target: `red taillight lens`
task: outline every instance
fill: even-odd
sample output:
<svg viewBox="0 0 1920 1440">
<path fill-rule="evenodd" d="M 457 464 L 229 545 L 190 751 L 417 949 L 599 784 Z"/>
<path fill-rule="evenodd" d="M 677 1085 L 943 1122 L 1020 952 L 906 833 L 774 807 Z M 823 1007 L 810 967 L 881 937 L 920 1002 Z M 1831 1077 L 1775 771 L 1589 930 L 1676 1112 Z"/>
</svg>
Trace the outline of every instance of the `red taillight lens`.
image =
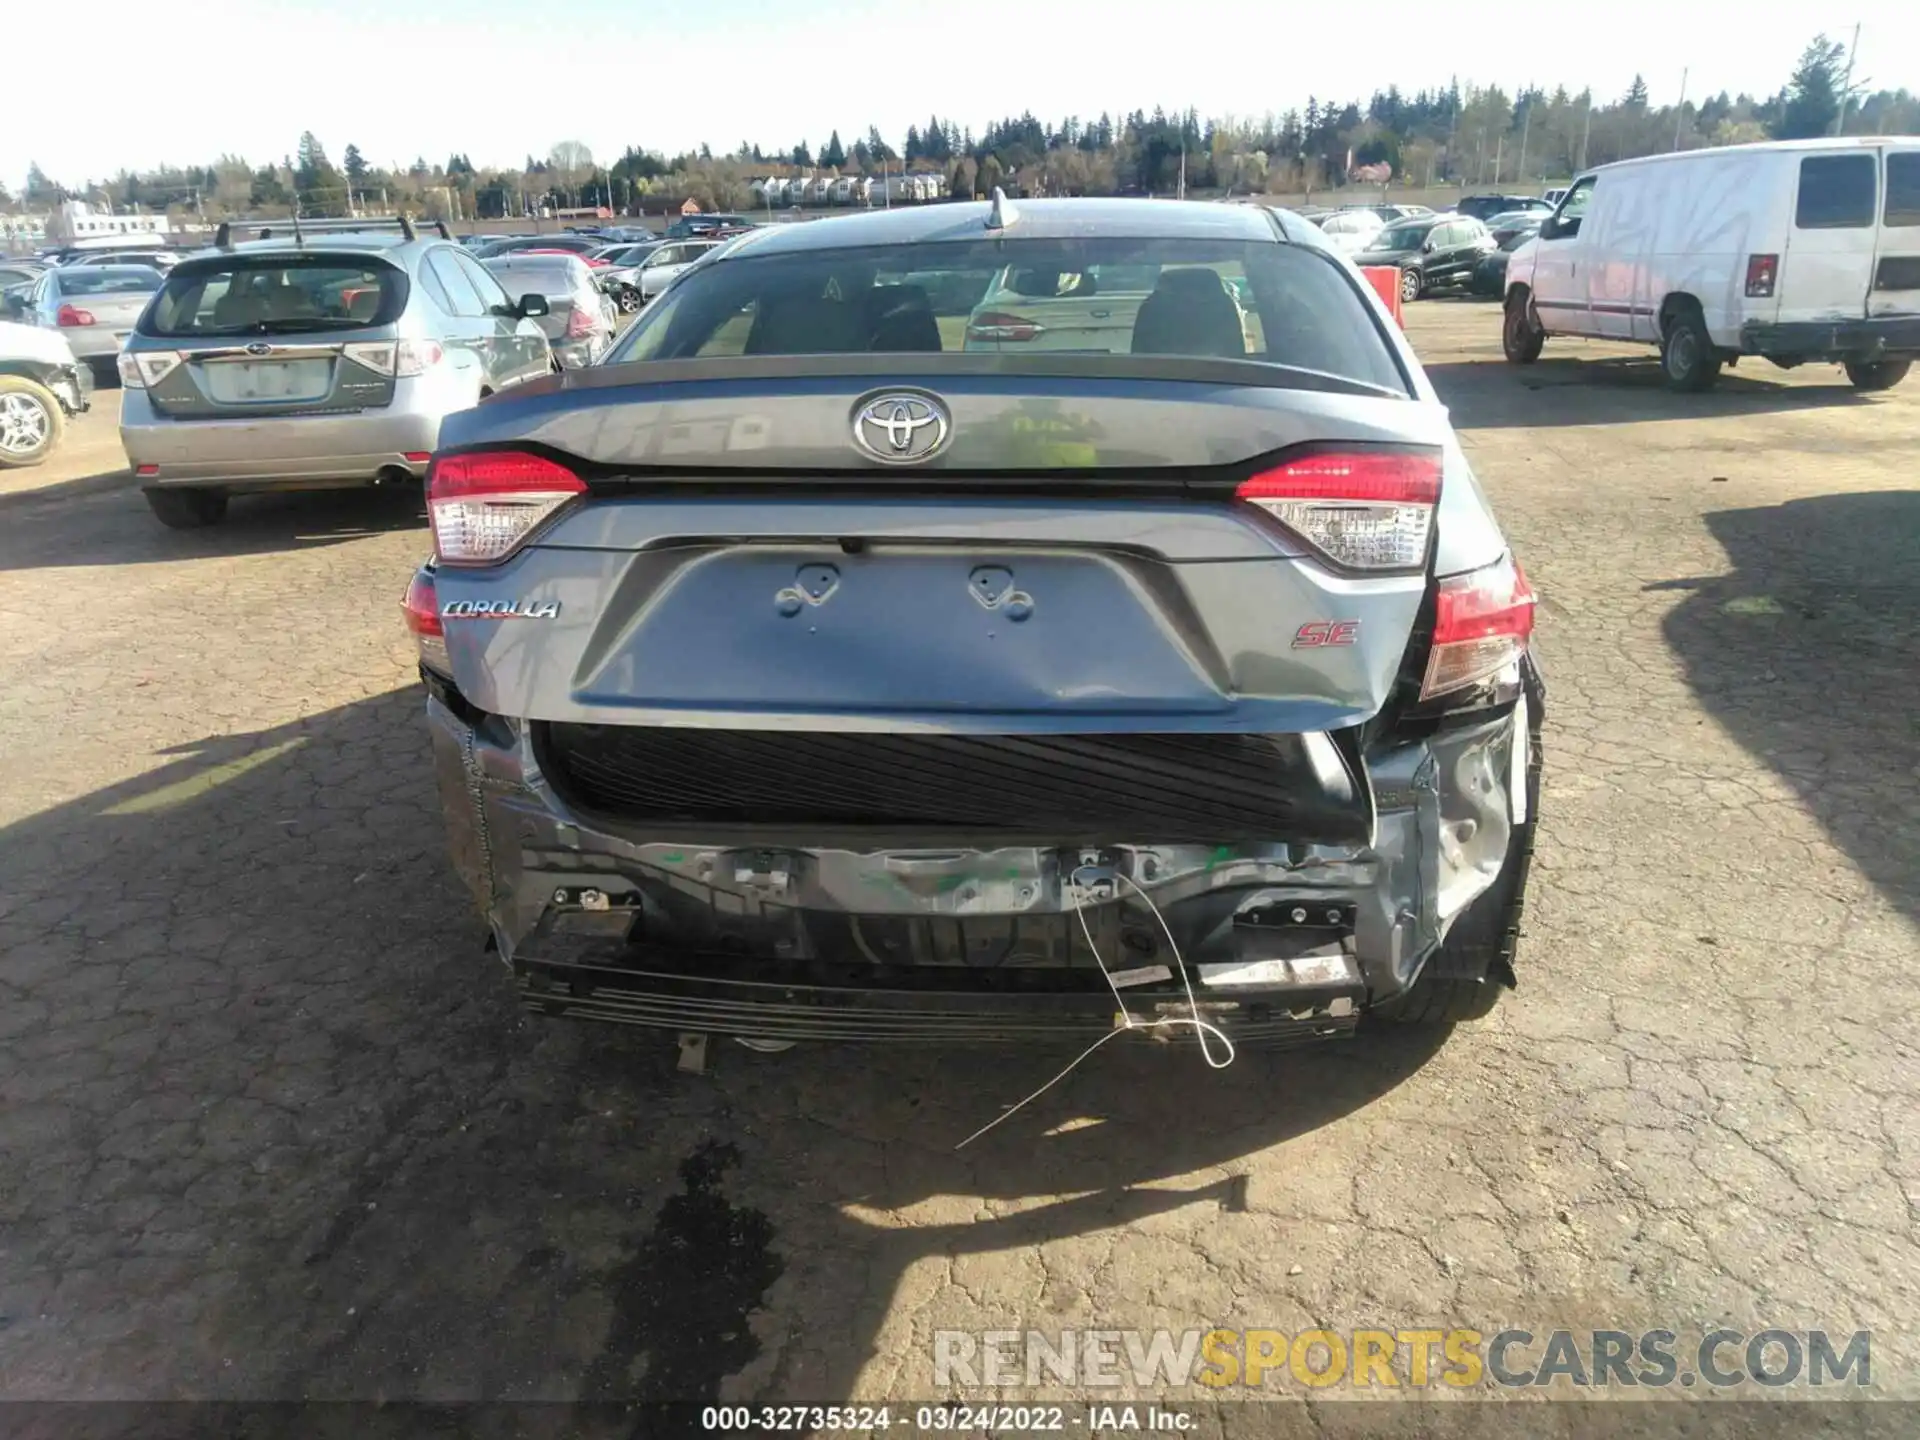
<svg viewBox="0 0 1920 1440">
<path fill-rule="evenodd" d="M 449 565 L 488 565 L 506 558 L 551 514 L 587 490 L 585 484 L 567 468 L 540 455 L 516 451 L 495 451 L 439 457 L 431 465 L 427 485 L 429 515 L 439 559 Z"/>
<path fill-rule="evenodd" d="M 96 323 L 95 318 L 89 311 L 77 308 L 69 303 L 62 303 L 56 314 L 56 324 L 61 327 L 78 327 L 91 326 Z"/>
<path fill-rule="evenodd" d="M 421 662 L 444 674 L 451 675 L 451 665 L 444 638 L 444 630 L 439 614 L 436 588 L 430 574 L 424 570 L 417 570 L 411 580 L 403 600 L 403 614 L 408 630 L 414 635 Z"/>
<path fill-rule="evenodd" d="M 571 339 L 587 338 L 595 332 L 597 321 L 595 314 L 584 306 L 580 301 L 576 301 L 568 316 L 566 330 L 567 337 Z"/>
<path fill-rule="evenodd" d="M 1745 294 L 1751 298 L 1764 298 L 1774 296 L 1779 258 L 1777 254 L 1753 254 L 1748 257 L 1745 286 Z"/>
<path fill-rule="evenodd" d="M 1344 450 L 1310 452 L 1252 477 L 1237 487 L 1237 497 L 1262 507 L 1339 565 L 1358 570 L 1415 569 L 1425 564 L 1443 465 L 1438 450 Z"/>
<path fill-rule="evenodd" d="M 1045 328 L 1028 318 L 1012 313 L 987 311 L 976 315 L 968 322 L 967 339 L 986 342 L 1029 342 L 1045 332 Z"/>
<path fill-rule="evenodd" d="M 1534 622 L 1535 596 L 1520 567 L 1508 555 L 1493 565 L 1439 582 L 1437 593 L 1434 639 L 1420 698 L 1430 699 L 1487 679 L 1519 659 L 1527 648 Z"/>
</svg>

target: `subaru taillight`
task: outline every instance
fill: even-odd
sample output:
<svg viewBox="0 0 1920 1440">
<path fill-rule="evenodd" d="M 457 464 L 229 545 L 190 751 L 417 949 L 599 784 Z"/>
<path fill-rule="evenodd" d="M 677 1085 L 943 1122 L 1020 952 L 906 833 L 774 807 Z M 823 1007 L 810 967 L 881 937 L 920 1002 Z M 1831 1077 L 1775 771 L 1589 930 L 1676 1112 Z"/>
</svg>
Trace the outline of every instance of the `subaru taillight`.
<svg viewBox="0 0 1920 1440">
<path fill-rule="evenodd" d="M 1349 569 L 1373 571 L 1415 569 L 1424 566 L 1441 485 L 1442 463 L 1438 450 L 1341 448 L 1316 451 L 1297 456 L 1238 485 L 1236 497 L 1261 507 L 1335 563 Z"/>
<path fill-rule="evenodd" d="M 145 388 L 157 385 L 183 362 L 178 352 L 150 351 L 123 351 L 117 356 L 117 366 L 122 385 L 128 388 Z"/>
<path fill-rule="evenodd" d="M 407 589 L 402 606 L 405 623 L 415 639 L 421 663 L 444 675 L 451 676 L 452 668 L 444 637 L 444 628 L 439 615 L 436 589 L 431 575 L 426 570 L 417 570 Z"/>
<path fill-rule="evenodd" d="M 1438 582 L 1433 642 L 1421 692 L 1423 701 L 1452 692 L 1493 677 L 1525 653 L 1533 629 L 1535 596 L 1522 571 L 1509 555 L 1492 565 Z"/>
<path fill-rule="evenodd" d="M 1745 284 L 1745 295 L 1750 298 L 1771 298 L 1775 293 L 1779 256 L 1775 254 L 1753 254 L 1748 256 Z"/>
<path fill-rule="evenodd" d="M 70 303 L 62 303 L 56 313 L 56 324 L 61 327 L 78 327 L 91 326 L 96 323 L 95 318 L 91 312 L 77 308 Z"/>
<path fill-rule="evenodd" d="M 1033 340 L 1045 332 L 1045 327 L 1026 317 L 1011 313 L 988 311 L 977 314 L 969 321 L 966 332 L 967 339 L 988 342 L 1024 342 Z"/>
<path fill-rule="evenodd" d="M 439 342 L 428 340 L 404 340 L 400 341 L 354 342 L 342 346 L 343 357 L 384 376 L 403 378 L 421 375 L 441 362 L 445 353 Z"/>
<path fill-rule="evenodd" d="M 508 557 L 550 515 L 586 491 L 585 483 L 564 466 L 541 455 L 518 451 L 491 451 L 436 457 L 427 479 L 428 509 L 438 557 L 448 565 L 490 565 Z"/>
</svg>

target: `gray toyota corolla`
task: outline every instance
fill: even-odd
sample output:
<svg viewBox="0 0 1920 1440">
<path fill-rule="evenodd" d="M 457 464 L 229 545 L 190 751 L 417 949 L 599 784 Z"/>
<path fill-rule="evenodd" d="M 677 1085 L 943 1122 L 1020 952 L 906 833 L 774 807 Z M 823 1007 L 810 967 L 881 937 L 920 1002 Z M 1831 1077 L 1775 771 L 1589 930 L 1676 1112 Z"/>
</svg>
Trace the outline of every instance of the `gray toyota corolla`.
<svg viewBox="0 0 1920 1440">
<path fill-rule="evenodd" d="M 1434 1024 L 1482 1016 L 1509 985 L 1536 816 L 1542 688 L 1529 648 L 1535 601 L 1416 359 L 1358 274 L 1303 220 L 1256 206 L 998 198 L 756 230 L 679 276 L 599 366 L 521 387 L 445 420 L 428 482 L 435 552 L 407 591 L 454 859 L 530 1004 L 541 1011 L 749 1039 L 1010 1040 L 1203 1022 L 1239 1039 L 1291 1041 L 1349 1033 L 1366 1014 Z"/>
</svg>

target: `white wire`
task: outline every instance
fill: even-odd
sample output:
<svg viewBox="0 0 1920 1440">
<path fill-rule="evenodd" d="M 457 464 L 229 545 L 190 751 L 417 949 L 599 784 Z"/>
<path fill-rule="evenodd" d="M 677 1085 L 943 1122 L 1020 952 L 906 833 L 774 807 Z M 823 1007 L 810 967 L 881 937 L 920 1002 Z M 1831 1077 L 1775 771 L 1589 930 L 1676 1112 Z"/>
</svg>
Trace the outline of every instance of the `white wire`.
<svg viewBox="0 0 1920 1440">
<path fill-rule="evenodd" d="M 1237 1055 L 1231 1039 L 1215 1025 L 1201 1019 L 1181 953 L 1162 912 L 1149 894 L 1129 877 L 1107 867 L 1079 866 L 1069 875 L 1070 899 L 1088 947 L 1118 1006 L 1122 1023 L 1094 1041 L 1048 1081 L 954 1146 L 957 1151 L 985 1135 L 1061 1082 L 1099 1048 L 1120 1034 L 1137 1029 L 1190 1027 L 1195 1030 L 1204 1060 L 1211 1069 L 1220 1070 L 1232 1064 Z M 1149 1021 L 1135 1019 L 1100 956 L 1080 901 L 1080 873 L 1089 869 L 1102 869 L 1130 887 L 1147 905 L 1166 938 L 1183 985 L 1189 1009 L 1188 1016 L 1168 1016 Z M 1216 1037 L 1225 1048 L 1225 1058 L 1216 1060 L 1208 1044 L 1208 1036 Z"/>
</svg>

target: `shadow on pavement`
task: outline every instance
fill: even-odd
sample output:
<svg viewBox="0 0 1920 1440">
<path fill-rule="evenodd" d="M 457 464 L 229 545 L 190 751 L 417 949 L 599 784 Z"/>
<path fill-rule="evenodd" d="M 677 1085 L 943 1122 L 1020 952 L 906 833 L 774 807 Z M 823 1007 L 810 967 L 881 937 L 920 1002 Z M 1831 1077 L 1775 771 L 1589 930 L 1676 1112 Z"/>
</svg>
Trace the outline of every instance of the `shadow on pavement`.
<svg viewBox="0 0 1920 1440">
<path fill-rule="evenodd" d="M 1713 390 L 1699 394 L 1677 394 L 1667 389 L 1660 366 L 1650 347 L 1644 356 L 1600 356 L 1588 359 L 1554 356 L 1553 341 L 1543 359 L 1527 367 L 1508 364 L 1501 355 L 1497 312 L 1491 312 L 1487 359 L 1441 361 L 1424 367 L 1458 430 L 1553 427 L 1665 421 L 1690 421 L 1807 409 L 1862 407 L 1880 403 L 1876 398 L 1855 392 L 1838 368 L 1815 366 L 1804 372 L 1813 377 L 1831 376 L 1832 384 L 1789 382 L 1766 362 L 1749 356 L 1738 371 L 1726 371 Z"/>
<path fill-rule="evenodd" d="M 374 533 L 427 528 L 421 487 L 407 486 L 235 496 L 223 524 L 197 531 L 170 531 L 154 517 L 133 478 L 122 469 L 0 496 L 0 571 L 50 567 L 137 564 L 286 551 L 342 542 Z"/>
<path fill-rule="evenodd" d="M 1830 494 L 1766 507 L 1718 511 L 1704 518 L 1734 567 L 1728 576 L 1663 582 L 1648 588 L 1691 592 L 1667 618 L 1664 630 L 1704 708 L 1751 752 L 1782 776 L 1860 870 L 1910 919 L 1920 921 L 1920 614 L 1920 491 Z"/>
<path fill-rule="evenodd" d="M 1080 1237 L 1193 1205 L 1256 1249 L 1271 1220 L 1250 1211 L 1237 1160 L 1365 1105 L 1424 1064 L 1444 1037 L 1410 1033 L 1299 1054 L 1250 1054 L 1215 1076 L 1185 1047 L 1110 1045 L 1054 1092 L 963 1153 L 954 1143 L 1057 1071 L 1074 1052 L 804 1049 L 769 1057 L 719 1043 L 709 1076 L 675 1076 L 665 1036 L 524 1018 L 446 863 L 417 692 L 408 689 L 259 733 L 207 740 L 140 777 L 0 829 L 0 1148 L 16 1158 L 0 1171 L 0 1322 L 8 1400 L 94 1397 L 715 1400 L 724 1379 L 749 1367 L 762 1398 L 833 1400 L 853 1384 L 909 1266 Z M 769 1336 L 754 1313 L 784 1274 L 788 1334 Z M 928 1356 L 913 1355 L 901 1383 L 924 1382 Z"/>
</svg>

